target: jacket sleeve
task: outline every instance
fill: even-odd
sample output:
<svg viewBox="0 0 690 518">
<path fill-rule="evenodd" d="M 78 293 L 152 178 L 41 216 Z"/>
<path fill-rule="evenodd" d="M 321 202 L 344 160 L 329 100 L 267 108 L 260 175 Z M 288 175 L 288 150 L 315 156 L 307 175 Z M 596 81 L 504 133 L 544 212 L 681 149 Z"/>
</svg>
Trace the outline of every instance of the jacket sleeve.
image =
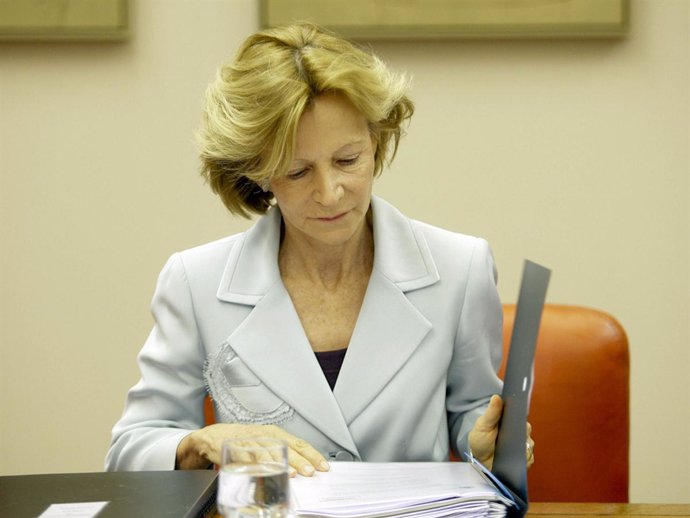
<svg viewBox="0 0 690 518">
<path fill-rule="evenodd" d="M 497 276 L 492 254 L 487 242 L 482 239 L 476 239 L 468 274 L 468 278 L 456 336 L 453 355 L 449 369 L 446 406 L 448 412 L 451 444 L 457 455 L 469 451 L 467 436 L 477 419 L 485 410 L 492 395 L 501 393 L 502 383 L 496 374 L 501 361 L 502 349 L 502 333 L 503 311 L 496 287 Z"/>
<path fill-rule="evenodd" d="M 203 380 L 203 366 L 205 358 L 196 323 L 191 295 L 180 256 L 176 254 L 169 259 L 159 277 L 151 308 L 154 319 L 154 327 L 137 359 L 141 374 L 140 380 L 128 393 L 124 413 L 113 429 L 111 445 L 106 457 L 105 469 L 109 471 L 122 470 L 167 470 L 174 469 L 177 446 L 184 436 L 203 425 L 203 400 L 206 392 Z"/>
</svg>

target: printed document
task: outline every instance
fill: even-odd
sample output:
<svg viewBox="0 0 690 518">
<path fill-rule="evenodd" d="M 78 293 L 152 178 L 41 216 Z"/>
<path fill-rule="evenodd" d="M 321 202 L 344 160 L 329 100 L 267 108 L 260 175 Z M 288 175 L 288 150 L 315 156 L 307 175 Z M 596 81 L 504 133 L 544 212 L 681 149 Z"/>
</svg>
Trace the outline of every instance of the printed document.
<svg viewBox="0 0 690 518">
<path fill-rule="evenodd" d="M 318 472 L 312 477 L 297 477 L 290 480 L 294 513 L 301 516 L 318 516 L 330 518 L 369 518 L 393 516 L 422 516 L 429 518 L 451 515 L 473 517 L 487 516 L 499 518 L 506 515 L 507 507 L 513 505 L 468 462 L 410 462 L 392 463 L 332 462 L 330 472 Z"/>
</svg>

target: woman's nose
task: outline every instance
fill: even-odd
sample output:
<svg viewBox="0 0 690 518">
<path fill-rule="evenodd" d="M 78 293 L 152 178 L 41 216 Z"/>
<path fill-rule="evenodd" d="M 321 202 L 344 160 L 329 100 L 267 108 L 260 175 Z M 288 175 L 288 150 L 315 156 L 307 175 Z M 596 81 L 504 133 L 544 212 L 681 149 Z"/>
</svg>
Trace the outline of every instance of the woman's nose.
<svg viewBox="0 0 690 518">
<path fill-rule="evenodd" d="M 344 191 L 337 171 L 332 170 L 331 168 L 327 168 L 320 171 L 315 175 L 314 198 L 319 204 L 327 206 L 336 204 L 341 198 Z"/>
</svg>

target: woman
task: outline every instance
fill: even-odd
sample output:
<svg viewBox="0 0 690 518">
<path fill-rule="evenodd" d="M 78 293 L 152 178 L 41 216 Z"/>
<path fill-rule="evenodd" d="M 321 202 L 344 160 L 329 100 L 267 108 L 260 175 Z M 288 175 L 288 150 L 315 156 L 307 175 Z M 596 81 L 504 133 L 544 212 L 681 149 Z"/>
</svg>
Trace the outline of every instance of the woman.
<svg viewBox="0 0 690 518">
<path fill-rule="evenodd" d="M 378 58 L 308 23 L 258 32 L 245 42 L 232 63 L 223 67 L 208 92 L 203 128 L 199 136 L 204 175 L 232 213 L 262 215 L 249 231 L 172 256 L 160 276 L 152 307 L 156 324 L 139 357 L 142 379 L 130 391 L 124 415 L 114 428 L 106 469 L 195 469 L 217 463 L 222 440 L 242 436 L 277 436 L 288 441 L 290 468 L 304 476 L 328 469 L 328 460 L 423 461 L 447 459 L 450 451 L 469 451 L 490 466 L 502 406 L 496 372 L 501 352 L 502 308 L 496 291 L 494 263 L 487 242 L 410 220 L 371 192 L 374 179 L 395 154 L 404 124 L 413 113 L 405 79 L 390 72 Z M 208 392 L 214 401 L 218 424 L 203 427 L 203 400 Z"/>
</svg>

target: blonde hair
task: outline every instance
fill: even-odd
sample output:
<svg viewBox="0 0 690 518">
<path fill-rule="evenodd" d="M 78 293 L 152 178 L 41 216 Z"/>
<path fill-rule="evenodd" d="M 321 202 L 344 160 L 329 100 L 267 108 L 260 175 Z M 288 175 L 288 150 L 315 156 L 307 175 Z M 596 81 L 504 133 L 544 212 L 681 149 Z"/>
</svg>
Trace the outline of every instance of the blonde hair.
<svg viewBox="0 0 690 518">
<path fill-rule="evenodd" d="M 377 56 L 308 22 L 261 31 L 249 37 L 240 48 L 233 61 L 221 67 L 214 82 L 208 87 L 202 126 L 196 136 L 202 161 L 202 174 L 232 213 L 248 217 L 253 213 L 262 214 L 270 207 L 273 194 L 260 187 L 271 179 L 285 174 L 293 158 L 296 132 L 300 118 L 314 98 L 325 92 L 338 92 L 345 95 L 367 120 L 371 132 L 378 144 L 375 156 L 375 175 L 380 174 L 385 162 L 390 162 L 396 153 L 404 122 L 412 116 L 414 107 L 407 95 L 408 82 L 404 76 L 392 73 Z"/>
</svg>

